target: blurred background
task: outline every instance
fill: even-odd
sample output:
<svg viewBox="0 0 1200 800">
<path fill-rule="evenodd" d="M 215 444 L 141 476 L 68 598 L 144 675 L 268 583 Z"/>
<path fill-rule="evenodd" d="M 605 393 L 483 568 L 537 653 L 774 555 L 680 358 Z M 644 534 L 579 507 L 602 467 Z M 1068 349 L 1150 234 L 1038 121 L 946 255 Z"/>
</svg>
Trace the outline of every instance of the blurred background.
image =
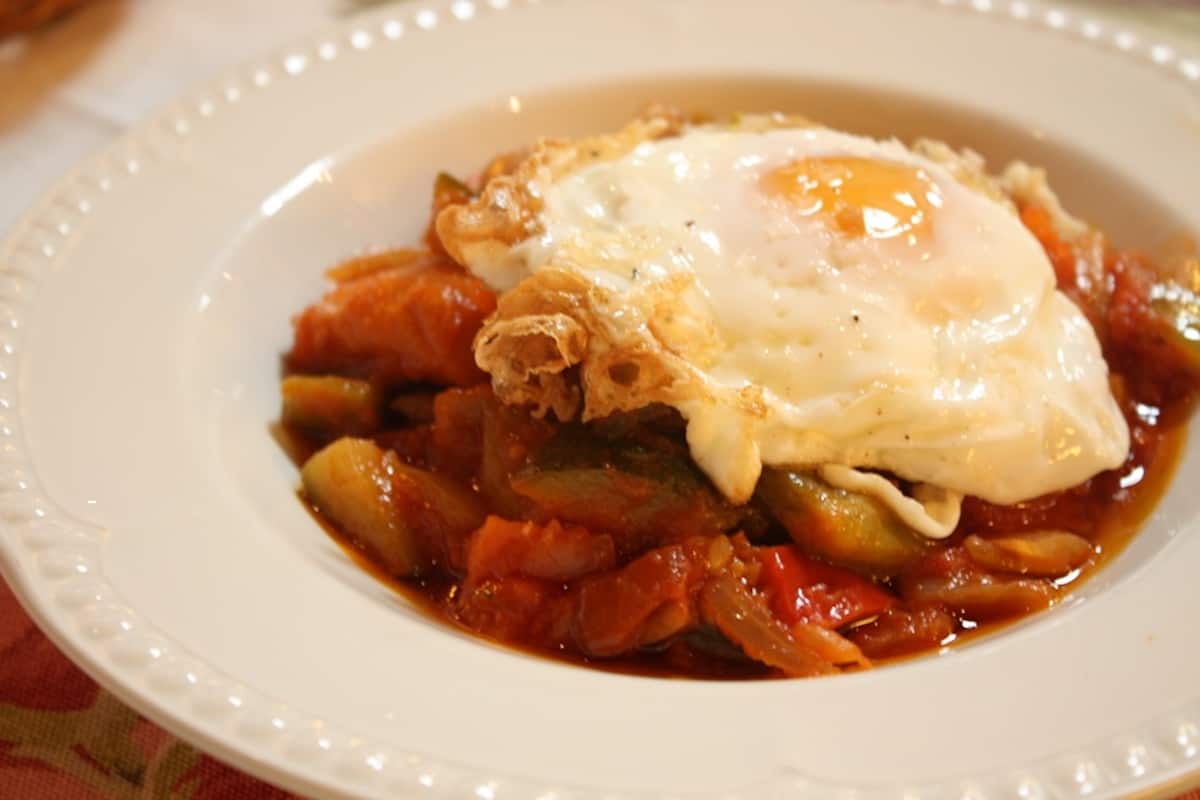
<svg viewBox="0 0 1200 800">
<path fill-rule="evenodd" d="M 25 207 L 63 171 L 190 85 L 333 21 L 384 3 L 377 0 L 79 0 L 0 0 L 0 187 L 0 233 L 6 231 Z M 1059 0 L 1054 4 L 1068 10 L 1082 10 L 1185 50 L 1200 52 L 1200 0 Z M 981 2 L 1000 8 L 1002 0 L 956 0 L 961 3 Z"/>
</svg>

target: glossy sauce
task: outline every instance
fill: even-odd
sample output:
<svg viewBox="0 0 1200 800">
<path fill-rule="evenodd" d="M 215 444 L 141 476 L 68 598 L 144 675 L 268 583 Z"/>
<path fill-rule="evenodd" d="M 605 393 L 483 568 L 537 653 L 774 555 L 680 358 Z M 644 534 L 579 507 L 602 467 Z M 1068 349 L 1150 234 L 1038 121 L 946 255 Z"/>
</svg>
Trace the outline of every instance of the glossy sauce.
<svg viewBox="0 0 1200 800">
<path fill-rule="evenodd" d="M 1170 485 L 1188 439 L 1188 425 L 1180 423 L 1168 428 L 1154 429 L 1152 435 L 1155 447 L 1153 460 L 1148 462 L 1135 461 L 1119 472 L 1122 481 L 1129 485 L 1107 510 L 1090 539 L 1097 547 L 1098 553 L 1090 563 L 1083 568 L 1055 581 L 1060 587 L 1076 589 L 1099 572 L 1122 552 L 1152 513 Z M 979 641 L 1027 618 L 1017 617 L 1012 619 L 985 623 L 974 622 L 974 629 L 960 631 L 944 644 L 957 646 Z M 900 661 L 922 656 L 928 653 L 917 653 L 885 661 Z M 1067 595 L 1057 602 L 1067 600 Z"/>
<path fill-rule="evenodd" d="M 452 625 L 473 637 L 533 657 L 550 659 L 615 673 L 650 677 L 719 680 L 768 679 L 785 677 L 756 662 L 707 657 L 687 647 L 677 646 L 663 650 L 644 651 L 631 656 L 606 659 L 589 658 L 564 647 L 553 653 L 488 636 L 462 624 L 449 609 L 458 587 L 455 581 L 440 573 L 415 580 L 401 580 L 390 574 L 373 561 L 358 545 L 340 532 L 304 498 L 303 492 L 299 492 L 300 499 L 320 526 L 357 566 L 401 596 L 436 623 Z"/>
<path fill-rule="evenodd" d="M 603 467 L 583 469 L 564 486 L 539 488 L 528 480 L 568 468 L 548 456 L 517 491 L 508 482 L 554 434 L 554 427 L 496 399 L 471 357 L 471 342 L 496 299 L 432 247 L 421 270 L 376 265 L 352 276 L 298 318 L 296 342 L 286 364 L 292 374 L 348 376 L 413 394 L 380 398 L 385 409 L 364 445 L 427 477 L 456 482 L 462 492 L 451 505 L 468 511 L 469 526 L 422 529 L 428 561 L 417 568 L 405 562 L 397 571 L 426 571 L 420 579 L 398 579 L 353 538 L 336 529 L 300 494 L 329 536 L 361 567 L 431 618 L 518 652 L 622 674 L 715 680 L 781 678 L 782 672 L 742 656 L 742 652 L 786 670 L 797 663 L 778 660 L 777 644 L 756 615 L 761 610 L 786 637 L 803 634 L 805 622 L 765 608 L 786 591 L 783 572 L 763 591 L 767 552 L 795 551 L 781 518 L 769 519 L 758 504 L 736 509 L 703 501 L 713 487 L 696 485 L 663 467 L 672 480 L 648 483 L 604 447 L 626 436 L 652 454 L 687 453 L 680 426 L 655 415 L 636 421 L 601 421 L 580 440 L 566 438 L 569 453 L 603 454 Z M 968 496 L 957 532 L 873 584 L 860 574 L 809 558 L 808 587 L 846 590 L 845 575 L 879 597 L 890 591 L 899 612 L 923 608 L 903 582 L 924 580 L 930 568 L 947 581 L 970 580 L 953 559 L 972 561 L 962 545 L 967 536 L 1061 529 L 1086 537 L 1097 552 L 1083 567 L 1052 581 L 1061 591 L 1056 604 L 1115 557 L 1143 524 L 1167 488 L 1185 443 L 1191 399 L 1200 387 L 1200 356 L 1166 346 L 1148 306 L 1149 265 L 1134 254 L 1105 250 L 1104 268 L 1113 282 L 1105 293 L 1084 280 L 1085 255 L 1060 241 L 1039 208 L 1021 212 L 1053 262 L 1059 286 L 1088 317 L 1104 346 L 1115 396 L 1131 430 L 1131 449 L 1125 463 L 1066 491 L 1011 506 L 995 506 Z M 864 220 L 846 213 L 860 207 L 886 212 L 904 236 L 919 239 L 938 203 L 907 202 L 923 186 L 921 174 L 890 170 L 870 172 L 857 162 L 803 163 L 776 174 L 777 190 L 798 195 L 812 214 L 831 213 L 856 231 Z M 547 573 L 486 571 L 497 552 L 490 534 L 496 517 L 502 526 L 582 525 L 584 538 L 608 541 L 604 566 L 567 569 L 560 542 L 537 538 L 537 550 L 564 571 Z M 876 665 L 949 650 L 1002 630 L 1028 613 L 985 622 L 960 613 L 953 613 L 955 632 L 936 642 L 949 628 L 929 623 L 906 641 L 922 651 L 873 660 Z M 870 639 L 899 618 L 881 604 L 835 619 L 859 621 L 841 634 Z M 271 432 L 290 457 L 300 465 L 335 437 L 311 438 L 278 424 Z M 606 516 L 592 514 L 605 485 L 589 483 L 597 470 L 616 474 L 632 504 Z M 534 605 L 552 627 L 541 629 L 537 641 L 524 628 L 497 626 L 488 614 L 516 619 Z M 645 557 L 659 558 L 668 573 L 641 570 L 619 594 L 604 582 Z M 426 492 L 402 507 L 404 523 L 418 529 L 438 495 Z M 681 596 L 700 608 L 687 626 L 676 625 Z M 632 639 L 613 633 L 615 619 L 644 625 Z M 638 517 L 648 498 L 668 500 L 669 511 Z M 737 604 L 730 585 L 755 587 L 751 605 Z M 826 667 L 865 664 L 825 650 Z M 638 591 L 657 599 L 646 617 L 637 617 Z M 339 493 L 368 508 L 374 488 L 365 493 Z M 719 562 L 709 547 L 721 543 L 735 554 Z M 684 539 L 699 534 L 703 551 L 685 551 Z M 479 556 L 479 571 L 464 566 L 463 549 Z M 1055 588 L 1039 579 L 1042 602 L 1043 606 Z M 652 554 L 675 548 L 683 562 Z M 625 652 L 607 659 L 582 653 Z M 444 418 L 432 409 L 446 397 Z M 407 402 L 417 395 L 426 398 L 420 408 Z M 998 613 L 985 603 L 976 614 Z M 584 597 L 599 584 L 596 601 Z M 637 650 L 638 642 L 662 643 Z"/>
<path fill-rule="evenodd" d="M 621 674 L 661 678 L 717 680 L 782 679 L 781 673 L 754 662 L 707 656 L 681 644 L 611 659 L 589 658 L 567 648 L 551 652 L 496 639 L 461 624 L 450 609 L 458 584 L 441 573 L 417 580 L 401 580 L 383 570 L 360 547 L 330 524 L 299 492 L 301 501 L 333 541 L 364 571 L 402 597 L 438 624 L 449 624 L 491 644 L 528 655 Z M 1120 483 L 1127 484 L 1114 495 L 1091 538 L 1099 552 L 1089 565 L 1055 582 L 1060 586 L 1075 589 L 1097 573 L 1126 547 L 1164 495 L 1180 459 L 1187 437 L 1187 425 L 1181 422 L 1168 427 L 1142 426 L 1143 451 L 1154 456 L 1145 460 L 1135 458 L 1118 473 Z M 874 660 L 875 666 L 903 662 L 930 655 L 952 652 L 956 647 L 977 642 L 1027 618 L 1023 616 L 984 623 L 963 619 L 962 629 L 943 642 L 940 649 Z M 276 425 L 272 432 L 299 465 L 316 448 L 300 434 Z M 947 543 L 957 543 L 966 534 L 957 532 Z"/>
</svg>

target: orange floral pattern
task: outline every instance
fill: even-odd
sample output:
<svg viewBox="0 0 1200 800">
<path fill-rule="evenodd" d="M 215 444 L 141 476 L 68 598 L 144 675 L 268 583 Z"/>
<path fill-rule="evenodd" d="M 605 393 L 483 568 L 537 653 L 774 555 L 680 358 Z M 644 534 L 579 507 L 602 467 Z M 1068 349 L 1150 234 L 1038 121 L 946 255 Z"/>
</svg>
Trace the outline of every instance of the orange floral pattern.
<svg viewBox="0 0 1200 800">
<path fill-rule="evenodd" d="M 7 586 L 0 580 L 0 796 L 36 800 L 260 800 L 289 800 L 295 796 L 245 775 L 200 752 L 146 720 L 100 688 L 51 644 L 24 612 Z"/>
</svg>

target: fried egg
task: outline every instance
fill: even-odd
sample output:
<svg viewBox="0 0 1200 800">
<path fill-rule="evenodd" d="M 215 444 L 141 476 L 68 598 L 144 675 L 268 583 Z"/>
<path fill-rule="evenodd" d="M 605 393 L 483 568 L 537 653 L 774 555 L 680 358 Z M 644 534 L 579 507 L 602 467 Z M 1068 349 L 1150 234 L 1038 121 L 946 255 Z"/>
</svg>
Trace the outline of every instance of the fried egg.
<svg viewBox="0 0 1200 800">
<path fill-rule="evenodd" d="M 950 168 L 895 141 L 878 141 L 812 125 L 670 126 L 605 148 L 565 143 L 545 143 L 524 167 L 487 190 L 474 206 L 445 211 L 437 224 L 447 247 L 465 266 L 501 292 L 500 309 L 476 340 L 476 361 L 490 373 L 502 398 L 589 417 L 660 402 L 673 406 L 687 419 L 687 439 L 693 458 L 727 497 L 738 503 L 750 498 L 764 464 L 817 469 L 829 480 L 859 488 L 875 484 L 859 470 L 885 471 L 922 487 L 908 502 L 921 503 L 914 527 L 932 537 L 950 533 L 958 514 L 944 511 L 965 494 L 1006 505 L 1072 486 L 1124 462 L 1130 435 L 1108 385 L 1108 372 L 1095 333 L 1076 307 L 1058 291 L 1049 259 L 1001 193 L 984 191 Z"/>
</svg>

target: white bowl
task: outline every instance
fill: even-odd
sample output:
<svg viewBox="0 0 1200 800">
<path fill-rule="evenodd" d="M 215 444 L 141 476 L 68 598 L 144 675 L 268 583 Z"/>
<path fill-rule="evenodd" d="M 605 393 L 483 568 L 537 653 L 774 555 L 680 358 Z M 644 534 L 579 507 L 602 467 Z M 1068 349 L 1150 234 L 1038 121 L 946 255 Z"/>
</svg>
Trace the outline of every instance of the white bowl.
<svg viewBox="0 0 1200 800">
<path fill-rule="evenodd" d="M 1199 767 L 1200 549 L 1197 447 L 1189 446 L 1172 489 L 1134 544 L 1064 604 L 978 644 L 868 673 L 819 680 L 728 683 L 659 680 L 588 671 L 490 646 L 433 622 L 354 566 L 296 502 L 297 473 L 266 430 L 277 413 L 279 356 L 289 343 L 289 317 L 321 293 L 323 268 L 366 247 L 411 243 L 426 223 L 429 183 L 437 170 L 464 171 L 535 136 L 611 129 L 649 100 L 700 110 L 796 110 L 849 129 L 904 138 L 927 134 L 979 149 L 997 163 L 1016 156 L 1047 166 L 1068 207 L 1128 245 L 1152 246 L 1200 220 L 1195 157 L 1200 141 L 1200 63 L 1030 2 L 594 0 L 438 0 L 382 10 L 256 62 L 185 96 L 61 181 L 0 247 L 0 567 L 34 617 L 61 648 L 120 697 L 165 726 L 249 771 L 304 793 L 339 796 L 526 798 L 691 797 L 1097 797 L 1179 785 Z"/>
</svg>

